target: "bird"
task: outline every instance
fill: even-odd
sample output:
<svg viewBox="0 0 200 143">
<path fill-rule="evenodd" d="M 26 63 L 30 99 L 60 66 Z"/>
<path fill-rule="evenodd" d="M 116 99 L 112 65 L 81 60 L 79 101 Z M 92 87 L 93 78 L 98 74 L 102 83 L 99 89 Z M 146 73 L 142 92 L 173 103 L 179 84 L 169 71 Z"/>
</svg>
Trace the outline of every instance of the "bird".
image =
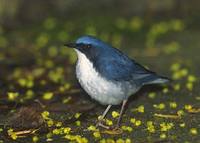
<svg viewBox="0 0 200 143">
<path fill-rule="evenodd" d="M 123 53 L 118 49 L 103 41 L 93 36 L 89 35 L 85 35 L 80 37 L 74 42 L 70 42 L 63 44 L 69 48 L 73 48 L 77 54 L 76 71 L 76 77 L 81 86 L 91 98 L 97 101 L 103 105 L 107 105 L 106 109 L 103 113 L 101 117 L 97 122 L 96 127 L 100 126 L 109 130 L 111 127 L 104 124 L 103 122 L 108 112 L 113 105 L 120 105 L 121 103 L 121 108 L 117 122 L 117 124 L 112 128 L 116 129 L 120 127 L 120 123 L 129 97 L 139 91 L 144 85 L 157 84 L 163 84 L 169 82 L 169 78 L 161 76 L 150 70 L 144 67 Z"/>
</svg>

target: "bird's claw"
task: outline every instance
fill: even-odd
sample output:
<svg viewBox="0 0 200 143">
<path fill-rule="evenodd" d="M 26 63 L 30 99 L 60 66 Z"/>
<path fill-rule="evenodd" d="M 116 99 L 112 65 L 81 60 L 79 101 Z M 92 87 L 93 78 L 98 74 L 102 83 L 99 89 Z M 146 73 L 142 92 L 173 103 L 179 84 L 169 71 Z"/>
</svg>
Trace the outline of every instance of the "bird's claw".
<svg viewBox="0 0 200 143">
<path fill-rule="evenodd" d="M 103 127 L 105 130 L 101 132 L 104 133 L 112 135 L 122 134 L 123 132 L 123 131 L 118 125 L 114 126 L 107 126 L 103 124 L 99 124 L 99 126 Z"/>
<path fill-rule="evenodd" d="M 100 126 L 101 127 L 105 128 L 106 129 L 107 129 L 111 128 L 103 123 L 104 120 L 98 120 L 96 124 L 96 128 Z"/>
<path fill-rule="evenodd" d="M 120 128 L 120 126 L 119 125 L 115 125 L 115 126 L 110 127 L 110 129 L 115 130 L 119 130 Z"/>
<path fill-rule="evenodd" d="M 111 126 L 105 125 L 103 122 L 103 120 L 98 120 L 96 124 L 96 128 L 99 127 L 106 128 L 104 129 L 115 131 L 121 131 L 121 129 L 119 125 Z"/>
</svg>

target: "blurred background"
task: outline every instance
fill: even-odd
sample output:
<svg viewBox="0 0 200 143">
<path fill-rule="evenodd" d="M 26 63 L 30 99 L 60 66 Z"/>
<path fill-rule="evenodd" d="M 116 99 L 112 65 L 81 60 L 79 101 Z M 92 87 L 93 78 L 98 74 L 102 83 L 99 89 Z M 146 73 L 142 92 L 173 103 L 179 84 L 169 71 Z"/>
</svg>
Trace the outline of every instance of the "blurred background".
<svg viewBox="0 0 200 143">
<path fill-rule="evenodd" d="M 199 35 L 200 14 L 199 16 L 200 9 L 199 6 L 200 2 L 193 0 L 189 1 L 185 0 L 154 0 L 150 1 L 146 0 L 141 0 L 140 2 L 133 0 L 107 0 L 99 1 L 91 0 L 86 2 L 79 0 L 60 0 L 56 1 L 52 0 L 44 1 L 37 0 L 33 1 L 29 0 L 0 0 L 0 47 L 3 53 L 1 51 L 0 59 L 4 59 L 7 57 L 17 53 L 26 55 L 34 50 L 38 50 L 45 49 L 50 52 L 54 51 L 66 50 L 57 47 L 70 40 L 74 40 L 81 35 L 94 35 L 106 41 L 108 41 L 118 48 L 123 48 L 123 51 L 130 53 L 130 56 L 141 56 L 141 51 L 144 55 L 143 58 L 150 56 L 151 57 L 162 53 L 171 54 L 179 50 L 181 52 L 187 49 L 188 50 L 187 54 L 193 54 L 193 48 L 199 45 L 198 39 Z M 149 48 L 146 50 L 139 51 L 144 48 Z M 74 60 L 74 54 L 71 58 Z M 12 48 L 12 52 L 8 51 Z M 44 52 L 45 56 L 48 52 Z"/>
<path fill-rule="evenodd" d="M 118 48 L 123 48 L 125 52 L 131 50 L 130 56 L 138 56 L 138 49 L 145 48 L 151 48 L 146 50 L 141 50 L 149 56 L 154 56 L 162 51 L 168 54 L 176 52 L 178 50 L 182 51 L 189 48 L 192 52 L 192 47 L 195 47 L 198 41 L 194 41 L 198 38 L 198 30 L 200 22 L 199 7 L 200 2 L 193 0 L 189 1 L 185 0 L 154 0 L 150 1 L 146 0 L 141 0 L 140 2 L 133 0 L 107 0 L 99 1 L 91 0 L 86 2 L 79 0 L 60 0 L 56 1 L 52 0 L 44 1 L 37 0 L 33 1 L 29 0 L 0 0 L 0 45 L 1 49 L 8 49 L 12 48 L 19 52 L 21 50 L 22 54 L 33 50 L 46 48 L 50 51 L 57 51 L 57 46 L 62 44 L 69 40 L 73 40 L 82 35 L 94 35 L 106 41 L 108 41 Z M 1 59 L 3 59 L 3 55 L 0 55 Z M 188 44 L 193 43 L 193 46 Z M 184 46 L 184 49 L 179 50 Z"/>
<path fill-rule="evenodd" d="M 178 108 L 185 110 L 185 105 L 199 106 L 199 93 L 196 82 L 200 74 L 199 54 L 200 50 L 200 1 L 194 0 L 98 0 L 89 0 L 87 1 L 79 0 L 0 0 L 0 101 L 0 106 L 9 102 L 15 102 L 19 104 L 32 103 L 34 99 L 40 99 L 46 105 L 51 104 L 59 99 L 58 103 L 68 103 L 73 97 L 74 89 L 80 89 L 75 79 L 74 66 L 76 59 L 76 55 L 74 51 L 63 46 L 67 41 L 74 41 L 79 37 L 85 35 L 93 35 L 111 44 L 150 69 L 175 80 L 171 85 L 171 89 L 165 87 L 161 93 L 150 103 L 146 95 L 135 101 L 133 107 L 140 104 L 142 100 L 148 108 L 150 113 L 155 111 L 153 104 L 163 103 L 167 104 L 172 101 L 179 104 Z M 195 114 L 198 116 L 186 116 L 183 121 L 189 121 L 188 130 L 184 130 L 186 136 L 182 136 L 182 130 L 173 130 L 173 135 L 177 135 L 182 142 L 193 139 L 198 140 L 196 134 L 199 129 L 193 129 L 199 123 L 198 118 L 199 114 Z M 139 132 L 131 135 L 139 139 L 138 134 L 145 135 L 145 131 Z M 177 113 L 169 107 L 165 113 Z M 151 115 L 145 117 L 141 116 L 141 120 L 148 120 Z M 158 133 L 155 139 L 160 136 L 165 138 L 168 136 Z M 188 135 L 187 131 L 190 132 L 190 127 L 194 138 Z M 155 92 L 148 97 L 155 97 Z M 175 123 L 180 129 L 179 122 Z M 80 110 L 83 106 L 80 103 Z M 177 95 L 181 94 L 181 98 Z M 155 122 L 159 126 L 159 122 Z M 80 96 L 85 98 L 87 96 Z"/>
<path fill-rule="evenodd" d="M 29 65 L 26 69 L 32 66 L 47 67 L 47 69 L 53 70 L 54 65 L 60 65 L 62 70 L 66 69 L 68 65 L 76 61 L 76 54 L 62 45 L 68 41 L 73 41 L 77 38 L 83 35 L 92 35 L 110 43 L 115 47 L 119 48 L 130 56 L 139 59 L 140 62 L 153 68 L 158 71 L 166 71 L 172 63 L 181 62 L 188 64 L 197 62 L 198 66 L 199 55 L 197 54 L 200 46 L 199 38 L 200 10 L 199 6 L 200 2 L 193 0 L 189 1 L 185 0 L 142 0 L 139 2 L 135 0 L 105 0 L 99 1 L 91 0 L 86 2 L 79 0 L 60 0 L 56 1 L 52 0 L 43 1 L 37 0 L 33 1 L 29 0 L 0 0 L 0 60 L 1 64 L 9 66 Z M 157 68 L 163 64 L 167 65 Z M 67 69 L 70 73 L 71 68 Z"/>
</svg>

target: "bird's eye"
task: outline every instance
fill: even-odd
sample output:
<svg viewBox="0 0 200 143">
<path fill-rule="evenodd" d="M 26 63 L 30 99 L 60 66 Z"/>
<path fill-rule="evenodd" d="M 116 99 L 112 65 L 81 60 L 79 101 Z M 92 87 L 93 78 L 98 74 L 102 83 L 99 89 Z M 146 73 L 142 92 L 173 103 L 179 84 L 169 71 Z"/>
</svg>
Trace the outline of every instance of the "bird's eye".
<svg viewBox="0 0 200 143">
<path fill-rule="evenodd" d="M 86 48 L 91 48 L 91 46 L 92 45 L 88 44 L 87 43 Z"/>
</svg>

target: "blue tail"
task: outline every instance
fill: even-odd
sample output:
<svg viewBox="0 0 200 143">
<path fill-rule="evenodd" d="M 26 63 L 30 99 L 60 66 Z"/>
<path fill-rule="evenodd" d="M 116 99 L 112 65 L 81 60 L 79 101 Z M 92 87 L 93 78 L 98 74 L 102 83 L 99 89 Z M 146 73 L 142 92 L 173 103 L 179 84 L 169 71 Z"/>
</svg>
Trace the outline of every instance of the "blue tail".
<svg viewBox="0 0 200 143">
<path fill-rule="evenodd" d="M 141 82 L 143 85 L 156 84 L 161 84 L 166 83 L 170 81 L 171 80 L 165 77 L 160 76 L 155 74 L 150 74 L 152 75 L 147 76 L 142 79 L 141 78 Z"/>
</svg>

